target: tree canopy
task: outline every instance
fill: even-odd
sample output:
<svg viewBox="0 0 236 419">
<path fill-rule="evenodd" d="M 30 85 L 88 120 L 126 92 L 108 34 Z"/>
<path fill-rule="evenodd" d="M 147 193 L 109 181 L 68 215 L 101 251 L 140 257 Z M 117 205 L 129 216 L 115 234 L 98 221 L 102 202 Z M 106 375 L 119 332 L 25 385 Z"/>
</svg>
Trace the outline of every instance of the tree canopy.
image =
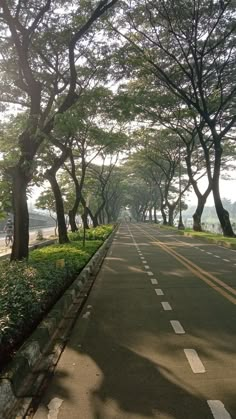
<svg viewBox="0 0 236 419">
<path fill-rule="evenodd" d="M 77 230 L 77 214 L 81 216 L 85 225 L 89 228 L 89 219 L 94 225 L 117 220 L 121 208 L 128 207 L 136 220 L 145 220 L 146 216 L 155 221 L 162 215 L 163 222 L 173 225 L 174 217 L 185 207 L 184 198 L 190 187 L 196 193 L 198 203 L 193 216 L 195 229 L 201 231 L 201 218 L 207 198 L 212 191 L 219 221 L 225 236 L 234 236 L 229 211 L 221 197 L 220 184 L 221 173 L 232 170 L 235 153 L 236 94 L 236 16 L 232 0 L 221 2 L 189 0 L 138 0 L 56 1 L 52 0 L 10 1 L 0 0 L 0 7 L 0 83 L 2 120 L 0 134 L 0 178 L 1 214 L 12 212 L 14 216 L 14 241 L 11 260 L 28 258 L 29 224 L 27 196 L 37 184 L 46 189 L 36 204 L 49 209 L 57 214 L 60 243 L 68 240 L 65 216 L 68 212 L 71 231 Z M 199 187 L 201 177 L 206 179 L 204 190 Z"/>
</svg>

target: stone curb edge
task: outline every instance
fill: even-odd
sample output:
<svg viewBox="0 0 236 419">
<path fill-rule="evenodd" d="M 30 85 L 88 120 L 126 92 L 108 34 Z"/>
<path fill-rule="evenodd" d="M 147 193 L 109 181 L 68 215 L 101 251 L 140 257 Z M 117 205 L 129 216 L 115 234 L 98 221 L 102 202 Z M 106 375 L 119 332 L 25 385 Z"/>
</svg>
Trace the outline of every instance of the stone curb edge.
<svg viewBox="0 0 236 419">
<path fill-rule="evenodd" d="M 193 238 L 199 240 L 203 240 L 209 243 L 215 244 L 220 246 L 223 247 L 231 249 L 236 250 L 236 243 L 228 243 L 222 240 L 215 239 L 203 236 L 202 237 L 198 236 L 196 236 L 190 232 L 187 232 L 179 230 L 173 228 L 172 230 L 176 232 L 180 235 L 182 235 Z M 164 225 L 159 228 L 164 229 L 165 229 Z M 171 229 L 167 229 L 165 230 L 169 230 Z"/>
<path fill-rule="evenodd" d="M 87 298 L 89 292 L 93 284 L 96 275 L 111 244 L 118 227 L 118 224 L 109 236 L 85 266 L 78 276 L 68 288 L 62 296 L 54 305 L 48 314 L 39 324 L 33 332 L 17 352 L 16 355 L 6 368 L 0 374 L 0 417 L 6 419 L 19 419 L 24 418 L 33 402 L 33 398 L 37 395 L 49 374 L 51 374 L 55 367 L 65 346 L 74 323 Z"/>
</svg>

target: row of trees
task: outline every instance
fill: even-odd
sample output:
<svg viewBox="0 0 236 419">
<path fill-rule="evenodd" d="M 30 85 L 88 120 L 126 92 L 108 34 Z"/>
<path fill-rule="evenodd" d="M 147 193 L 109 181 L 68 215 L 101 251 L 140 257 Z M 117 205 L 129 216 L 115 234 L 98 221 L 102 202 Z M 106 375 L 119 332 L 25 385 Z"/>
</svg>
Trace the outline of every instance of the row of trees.
<svg viewBox="0 0 236 419">
<path fill-rule="evenodd" d="M 1 132 L 1 151 L 4 158 L 2 165 L 2 189 L 5 202 L 13 202 L 15 230 L 12 259 L 20 259 L 28 255 L 28 223 L 27 192 L 33 184 L 43 185 L 47 179 L 53 193 L 58 220 L 60 241 L 68 241 L 64 212 L 65 196 L 62 192 L 66 184 L 69 219 L 72 232 L 77 228 L 75 220 L 79 208 L 83 208 L 84 223 L 89 214 L 95 226 L 106 215 L 108 220 L 117 216 L 120 205 L 130 205 L 136 218 L 142 219 L 147 211 L 156 218 L 157 209 L 161 211 L 164 223 L 171 224 L 186 191 L 191 185 L 199 201 L 194 216 L 194 229 L 201 231 L 201 217 L 207 197 L 213 192 L 216 210 L 224 235 L 234 236 L 228 211 L 224 208 L 220 194 L 219 183 L 221 170 L 229 168 L 235 152 L 236 38 L 236 16 L 232 1 L 215 2 L 211 0 L 138 0 L 101 0 L 93 3 L 89 0 L 73 2 L 52 0 L 23 2 L 19 0 L 8 1 L 0 0 L 1 85 L 1 105 L 15 104 L 18 108 L 17 115 L 3 125 Z M 119 154 L 128 150 L 129 155 L 122 168 L 115 165 Z M 204 175 L 206 179 L 205 191 L 199 188 L 199 180 Z M 100 157 L 100 164 L 95 164 L 95 157 Z"/>
<path fill-rule="evenodd" d="M 236 91 L 235 80 L 236 41 L 235 37 L 236 19 L 233 1 L 216 2 L 210 1 L 183 1 L 161 0 L 157 2 L 149 0 L 137 2 L 123 2 L 124 11 L 117 25 L 114 21 L 113 28 L 126 44 L 122 47 L 128 51 L 127 58 L 131 65 L 127 69 L 129 75 L 132 74 L 132 81 L 124 86 L 123 93 L 130 97 L 131 112 L 138 115 L 138 118 L 157 127 L 164 126 L 173 132 L 177 142 L 180 141 L 185 149 L 185 159 L 189 180 L 198 198 L 198 204 L 194 217 L 195 228 L 201 231 L 201 216 L 208 195 L 212 191 L 214 198 L 216 210 L 224 235 L 234 236 L 227 210 L 223 208 L 219 187 L 220 172 L 223 164 L 233 156 L 235 151 L 235 95 Z M 205 170 L 208 184 L 204 192 L 200 192 L 194 173 L 197 168 Z"/>
</svg>

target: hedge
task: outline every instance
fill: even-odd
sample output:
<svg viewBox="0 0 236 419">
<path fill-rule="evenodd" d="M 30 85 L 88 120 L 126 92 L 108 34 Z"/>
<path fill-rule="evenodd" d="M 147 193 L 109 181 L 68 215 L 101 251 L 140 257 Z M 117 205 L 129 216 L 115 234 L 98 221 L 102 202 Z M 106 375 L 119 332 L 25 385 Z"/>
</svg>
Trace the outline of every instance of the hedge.
<svg viewBox="0 0 236 419">
<path fill-rule="evenodd" d="M 84 249 L 81 241 L 76 241 L 74 236 L 72 242 L 62 245 L 52 245 L 30 252 L 30 256 L 28 261 L 15 262 L 3 261 L 0 264 L 0 355 L 1 365 L 5 362 L 9 355 L 21 345 L 23 341 L 32 331 L 72 282 L 100 246 L 103 240 L 87 239 Z M 97 229 L 97 233 L 93 228 L 93 237 L 104 237 L 110 233 L 111 229 L 110 226 Z M 65 263 L 64 267 L 57 267 L 57 259 L 64 259 Z"/>
</svg>

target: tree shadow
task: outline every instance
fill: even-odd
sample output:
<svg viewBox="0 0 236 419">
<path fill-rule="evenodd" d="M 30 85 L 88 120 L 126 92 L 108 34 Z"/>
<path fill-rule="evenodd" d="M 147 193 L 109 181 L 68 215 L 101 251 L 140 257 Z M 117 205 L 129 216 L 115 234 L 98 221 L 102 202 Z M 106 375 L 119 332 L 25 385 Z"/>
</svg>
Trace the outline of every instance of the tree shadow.
<svg viewBox="0 0 236 419">
<path fill-rule="evenodd" d="M 105 332 L 101 326 L 95 321 L 92 327 L 90 324 L 89 332 L 83 342 L 80 352 L 82 362 L 88 366 L 88 375 L 90 362 L 95 363 L 101 379 L 95 389 L 91 386 L 89 393 L 89 401 L 94 416 L 82 419 L 89 419 L 122 418 L 136 416 L 134 417 L 151 418 L 200 419 L 213 418 L 203 396 L 183 383 L 173 376 L 171 370 L 144 357 L 124 345 L 119 344 L 112 335 Z M 71 350 L 78 351 L 78 344 L 75 333 L 70 343 Z M 86 372 L 86 366 L 81 365 L 83 372 L 83 376 Z"/>
</svg>

